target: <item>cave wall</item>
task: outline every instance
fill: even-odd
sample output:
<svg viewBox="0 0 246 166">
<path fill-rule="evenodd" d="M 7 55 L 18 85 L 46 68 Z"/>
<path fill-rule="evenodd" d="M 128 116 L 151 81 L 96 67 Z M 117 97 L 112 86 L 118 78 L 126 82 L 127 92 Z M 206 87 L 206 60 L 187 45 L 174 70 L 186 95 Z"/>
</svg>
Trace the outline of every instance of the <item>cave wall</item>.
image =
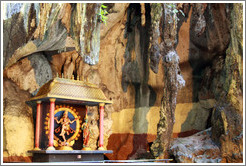
<svg viewBox="0 0 246 166">
<path fill-rule="evenodd" d="M 177 29 L 173 31 L 171 25 L 165 27 L 159 26 L 159 32 L 153 31 L 154 26 L 164 25 L 159 16 L 153 18 L 154 9 L 158 9 L 159 5 L 147 4 L 106 4 L 109 13 L 106 25 L 95 22 L 97 18 L 89 16 L 97 12 L 99 6 L 94 4 L 78 5 L 66 3 L 53 6 L 49 4 L 33 4 L 25 6 L 25 12 L 21 12 L 21 5 L 14 6 L 12 12 L 7 12 L 4 21 L 3 65 L 4 69 L 3 76 L 3 103 L 4 107 L 3 114 L 4 135 L 3 140 L 5 161 L 31 161 L 22 157 L 31 156 L 25 152 L 33 148 L 34 140 L 34 124 L 32 108 L 26 105 L 25 101 L 36 93 L 43 84 L 57 75 L 69 78 L 73 75 L 77 78 L 83 79 L 98 85 L 103 91 L 108 99 L 113 100 L 113 105 L 106 105 L 104 119 L 104 147 L 115 152 L 105 156 L 110 159 L 127 159 L 152 158 L 150 147 L 157 137 L 157 126 L 160 119 L 160 112 L 164 90 L 164 77 L 165 67 L 159 54 L 152 56 L 151 52 L 158 52 L 158 48 L 163 49 L 160 45 L 162 41 L 166 42 L 164 56 L 170 48 L 175 49 L 179 59 L 180 72 L 185 80 L 185 86 L 177 92 L 177 102 L 175 110 L 175 122 L 169 138 L 186 137 L 213 126 L 218 127 L 231 125 L 226 121 L 238 121 L 232 125 L 218 132 L 212 130 L 211 138 L 221 146 L 225 162 L 231 162 L 240 161 L 242 149 L 242 139 L 241 128 L 237 129 L 233 127 L 242 124 L 242 68 L 242 26 L 229 26 L 242 23 L 241 9 L 240 5 L 218 4 L 177 4 L 177 8 L 181 9 L 185 15 L 178 13 Z M 90 126 L 95 134 L 90 138 L 89 143 L 92 149 L 97 149 L 98 132 L 98 111 L 95 106 L 88 109 Z M 238 157 L 231 159 L 231 149 L 229 145 L 234 145 L 238 147 Z M 166 37 L 160 38 L 155 34 L 163 35 L 164 28 L 167 34 L 172 34 L 171 38 Z M 224 103 L 231 103 L 230 107 L 221 104 L 225 96 L 229 99 Z M 21 142 L 16 146 L 15 137 L 22 137 Z M 229 127 L 235 134 L 224 134 Z M 57 19 L 48 19 L 57 14 Z M 89 43 L 93 37 L 93 44 Z M 170 41 L 172 47 L 167 46 Z M 79 42 L 85 38 L 84 43 Z M 23 137 L 24 132 L 27 136 Z"/>
<path fill-rule="evenodd" d="M 9 42 L 10 40 L 6 40 L 7 45 L 12 49 L 12 54 L 6 51 L 6 57 L 4 73 L 4 78 L 13 82 L 15 86 L 27 92 L 31 96 L 35 95 L 41 86 L 46 82 L 57 75 L 71 78 L 73 74 L 77 78 L 83 79 L 98 85 L 104 92 L 107 98 L 113 100 L 113 105 L 106 105 L 104 120 L 105 123 L 104 128 L 104 144 L 105 148 L 114 150 L 115 152 L 112 157 L 108 156 L 111 159 L 119 159 L 128 158 L 140 150 L 146 151 L 149 142 L 153 142 L 155 138 L 156 124 L 158 121 L 158 111 L 162 94 L 157 92 L 162 92 L 163 68 L 161 64 L 159 65 L 160 71 L 157 75 L 150 69 L 146 62 L 149 59 L 144 57 L 145 53 L 141 53 L 139 37 L 148 31 L 141 27 L 141 21 L 129 23 L 135 28 L 135 32 L 139 34 L 137 38 L 135 34 L 130 34 L 134 41 L 134 48 L 126 46 L 133 44 L 125 36 L 128 32 L 125 26 L 127 23 L 127 9 L 130 4 L 112 4 L 108 4 L 109 12 L 107 25 L 101 24 L 100 34 L 101 38 L 100 43 L 100 57 L 97 65 L 88 64 L 80 55 L 78 49 L 76 52 L 76 39 L 73 39 L 73 34 L 70 34 L 71 30 L 68 25 L 69 16 L 60 18 L 63 24 L 58 24 L 56 20 L 52 21 L 43 16 L 41 11 L 40 16 L 35 19 L 43 19 L 43 24 L 49 24 L 50 21 L 61 29 L 65 29 L 67 33 L 63 35 L 66 36 L 65 45 L 61 45 L 58 49 L 51 49 L 49 44 L 42 47 L 42 51 L 38 51 L 37 53 L 23 54 L 27 48 L 28 43 L 36 41 L 32 37 L 19 45 Z M 96 149 L 99 131 L 97 126 L 98 116 L 97 108 L 91 107 L 88 112 L 90 124 L 94 134 L 89 141 L 92 149 Z M 40 4 L 44 13 L 52 9 L 59 14 L 61 10 L 71 14 L 72 17 L 74 10 L 77 11 L 73 5 L 66 4 L 59 6 L 55 6 L 44 4 Z M 115 143 L 116 140 L 120 140 L 131 135 L 128 144 L 133 144 L 132 148 L 127 148 L 126 153 L 119 157 L 115 157 L 119 154 L 115 148 L 124 150 L 125 146 L 122 142 Z M 119 115 L 127 118 L 132 124 L 121 129 L 117 129 Z M 17 156 L 9 148 L 5 148 L 5 152 L 6 162 L 8 157 Z M 130 80 L 123 80 L 131 74 L 133 80 L 134 76 L 138 70 L 142 72 L 137 74 L 138 79 L 135 83 Z M 50 37 L 40 36 L 42 43 L 51 43 Z M 14 15 L 19 19 L 24 19 L 21 12 Z M 43 29 L 37 24 L 44 32 L 48 34 L 54 29 Z M 33 137 L 27 137 L 25 141 L 34 143 Z M 6 103 L 3 111 L 14 104 Z M 24 103 L 19 105 L 19 109 L 26 107 L 30 108 Z M 134 56 L 129 64 L 127 59 L 132 54 Z M 7 134 L 6 137 L 4 144 L 8 144 L 9 139 Z M 22 150 L 24 154 L 28 150 L 33 148 L 29 147 Z M 16 54 L 23 56 L 19 60 L 15 58 Z M 10 25 L 11 21 L 4 27 L 5 31 Z M 34 128 L 28 133 L 34 136 Z M 21 21 L 19 26 L 24 26 L 25 21 Z M 21 51 L 17 51 L 13 46 L 18 46 Z M 25 36 L 27 32 L 23 29 L 21 33 Z M 141 13 L 139 13 L 135 19 L 141 18 Z M 147 42 L 144 47 L 146 52 L 148 44 Z M 140 64 L 134 69 L 134 63 Z M 129 112 L 133 114 L 130 118 L 128 115 Z M 141 39 L 141 42 L 146 40 L 146 37 Z M 126 88 L 123 87 L 126 82 L 128 84 Z M 131 49 L 131 53 L 127 52 L 127 49 Z M 111 147 L 115 145 L 120 145 L 117 147 Z M 140 9 L 140 4 L 136 6 Z M 133 18 L 135 13 L 131 13 Z M 8 89 L 5 85 L 3 89 Z M 155 118 L 150 118 L 150 116 L 155 116 Z M 130 127 L 133 131 L 129 132 Z M 34 119 L 31 115 L 29 118 Z M 141 60 L 145 58 L 145 62 Z M 33 108 L 35 112 L 35 104 Z M 51 17 L 52 13 L 51 14 L 47 17 Z M 70 24 L 74 23 L 71 20 Z M 8 48 L 3 49 L 8 51 Z M 77 18 L 70 18 L 72 20 Z M 145 139 L 142 139 L 144 135 Z"/>
<path fill-rule="evenodd" d="M 192 4 L 192 13 L 190 23 L 191 24 L 190 31 L 189 53 L 188 54 L 190 67 L 192 74 L 190 78 L 192 81 L 192 98 L 189 99 L 193 106 L 190 113 L 194 113 L 198 116 L 188 116 L 186 119 L 189 125 L 193 120 L 194 128 L 196 128 L 195 122 L 199 116 L 203 116 L 202 121 L 208 119 L 204 127 L 209 128 L 204 132 L 194 136 L 194 137 L 204 135 L 209 136 L 205 140 L 209 142 L 202 150 L 199 145 L 191 144 L 180 138 L 176 139 L 171 146 L 171 155 L 174 155 L 175 160 L 179 162 L 205 162 L 211 160 L 218 160 L 212 162 L 242 162 L 243 154 L 241 145 L 243 128 L 242 127 L 243 118 L 241 113 L 243 109 L 241 101 L 243 99 L 241 82 L 242 62 L 243 59 L 241 49 L 242 51 L 242 32 L 241 28 L 243 23 L 242 16 L 242 4 Z M 198 103 L 199 111 L 192 112 Z M 184 73 L 186 69 L 181 65 L 181 69 Z M 193 136 L 189 136 L 186 140 L 192 140 Z M 187 123 L 183 123 L 182 127 L 186 127 Z M 237 28 L 233 27 L 238 24 Z M 216 151 L 216 154 L 211 153 Z M 185 88 L 180 91 L 185 90 Z"/>
</svg>

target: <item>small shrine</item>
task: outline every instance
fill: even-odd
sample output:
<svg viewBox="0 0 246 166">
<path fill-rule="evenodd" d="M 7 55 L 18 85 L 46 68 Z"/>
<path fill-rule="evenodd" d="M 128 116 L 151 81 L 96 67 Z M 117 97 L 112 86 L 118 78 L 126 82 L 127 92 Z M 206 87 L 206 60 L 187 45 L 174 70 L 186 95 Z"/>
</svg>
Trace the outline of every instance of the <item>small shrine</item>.
<svg viewBox="0 0 246 166">
<path fill-rule="evenodd" d="M 112 104 L 112 101 L 108 100 L 101 89 L 99 89 L 97 85 L 87 82 L 73 79 L 75 78 L 69 79 L 56 77 L 49 81 L 41 87 L 36 96 L 32 97 L 26 104 L 36 103 L 36 112 L 35 135 L 35 145 L 34 149 L 28 152 L 33 153 L 33 162 L 37 162 L 82 161 L 88 161 L 103 160 L 104 153 L 112 153 L 112 151 L 104 149 L 103 144 L 103 138 L 104 132 L 103 128 L 104 108 L 106 104 Z M 97 150 L 91 150 L 88 144 L 90 133 L 87 112 L 89 106 L 98 106 L 99 112 L 99 144 Z"/>
</svg>

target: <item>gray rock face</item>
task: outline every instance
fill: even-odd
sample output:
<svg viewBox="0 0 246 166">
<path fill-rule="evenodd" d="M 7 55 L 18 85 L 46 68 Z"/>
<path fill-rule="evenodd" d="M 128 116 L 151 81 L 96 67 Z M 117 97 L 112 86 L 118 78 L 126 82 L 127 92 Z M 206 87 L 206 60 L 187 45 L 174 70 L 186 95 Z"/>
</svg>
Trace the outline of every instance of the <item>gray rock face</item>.
<svg viewBox="0 0 246 166">
<path fill-rule="evenodd" d="M 149 64 L 148 59 L 149 61 L 148 51 L 149 41 L 150 17 L 146 18 L 146 23 L 145 27 L 141 26 L 141 22 L 140 5 L 138 4 L 131 4 L 127 10 L 127 21 L 126 25 L 125 34 L 127 39 L 127 43 L 124 56 L 125 62 L 122 68 L 122 88 L 125 93 L 130 84 L 134 85 L 136 95 L 135 96 L 135 108 L 148 106 L 152 103 L 151 98 L 155 100 L 155 94 L 153 95 L 154 97 L 151 96 L 153 93 L 152 87 L 148 85 L 149 75 Z M 146 5 L 146 10 L 149 9 L 149 5 Z"/>
<path fill-rule="evenodd" d="M 23 23 L 23 18 L 18 15 L 20 14 L 15 13 L 12 17 L 7 19 L 3 21 L 3 32 L 4 30 L 3 37 L 3 56 L 3 68 L 5 68 L 8 63 L 8 62 L 15 50 L 22 46 L 26 41 L 26 34 L 25 29 Z"/>
<path fill-rule="evenodd" d="M 34 69 L 35 77 L 37 83 L 40 87 L 51 79 L 53 78 L 52 73 L 52 71 L 49 63 L 45 56 L 41 53 L 35 53 L 31 55 L 27 58 L 30 60 L 32 68 Z M 39 89 L 38 89 L 32 94 L 34 95 L 36 94 Z"/>
</svg>

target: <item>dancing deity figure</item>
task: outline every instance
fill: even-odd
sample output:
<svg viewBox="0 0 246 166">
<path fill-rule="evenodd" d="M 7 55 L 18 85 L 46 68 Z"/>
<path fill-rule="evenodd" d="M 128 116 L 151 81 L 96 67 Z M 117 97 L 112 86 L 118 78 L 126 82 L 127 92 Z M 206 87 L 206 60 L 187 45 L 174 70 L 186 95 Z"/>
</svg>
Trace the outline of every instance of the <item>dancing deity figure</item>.
<svg viewBox="0 0 246 166">
<path fill-rule="evenodd" d="M 70 133 L 73 133 L 74 131 L 70 126 L 70 124 L 74 123 L 77 119 L 76 117 L 72 122 L 69 118 L 68 115 L 68 111 L 64 111 L 63 116 L 58 122 L 57 117 L 54 118 L 58 124 L 61 124 L 61 126 L 57 128 L 55 131 L 57 134 L 60 130 L 60 127 L 61 127 L 61 133 L 58 135 L 62 136 L 62 137 L 65 143 L 66 141 L 65 134 L 70 135 Z"/>
</svg>

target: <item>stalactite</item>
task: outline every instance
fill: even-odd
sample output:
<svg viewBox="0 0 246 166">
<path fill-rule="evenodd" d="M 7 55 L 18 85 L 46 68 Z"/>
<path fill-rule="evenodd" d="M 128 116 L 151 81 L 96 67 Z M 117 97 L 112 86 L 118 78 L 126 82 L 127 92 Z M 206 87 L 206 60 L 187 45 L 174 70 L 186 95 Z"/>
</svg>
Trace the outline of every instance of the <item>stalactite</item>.
<svg viewBox="0 0 246 166">
<path fill-rule="evenodd" d="M 164 74 L 164 90 L 163 97 L 161 103 L 160 114 L 160 118 L 157 129 L 157 138 L 152 145 L 151 149 L 153 156 L 161 158 L 167 157 L 167 151 L 169 148 L 170 140 L 172 136 L 173 127 L 175 120 L 175 113 L 177 93 L 179 89 L 185 85 L 185 81 L 180 73 L 179 62 L 179 57 L 177 53 L 174 48 L 177 40 L 177 15 L 173 14 L 172 9 L 168 4 L 164 4 L 163 9 L 164 13 L 163 15 L 165 19 L 164 26 L 163 39 L 164 39 L 162 43 L 158 45 L 156 41 L 156 46 L 160 48 L 160 54 L 163 58 Z M 154 34 L 155 40 L 157 38 Z"/>
<path fill-rule="evenodd" d="M 52 3 L 54 4 L 46 3 L 35 3 L 31 8 L 32 4 L 30 2 L 29 4 L 9 6 L 8 4 L 4 5 L 5 9 L 5 19 L 11 18 L 14 14 L 19 13 L 18 17 L 20 20 L 23 19 L 22 23 L 25 29 L 28 36 L 27 38 L 28 40 L 24 45 L 20 47 L 11 55 L 9 55 L 10 59 L 6 62 L 8 67 L 14 64 L 20 59 L 25 57 L 33 53 L 43 51 L 64 50 L 66 46 L 66 40 L 69 35 L 74 39 L 75 43 L 75 47 L 78 52 L 86 63 L 93 65 L 97 64 L 99 60 L 100 40 L 100 19 L 98 14 L 101 4 L 95 3 L 86 3 L 74 4 Z M 32 10 L 36 12 L 36 16 L 30 16 L 31 12 L 29 11 Z M 32 28 L 28 28 L 32 21 L 33 23 Z M 13 9 L 8 12 L 8 8 Z M 66 16 L 63 14 L 66 13 Z"/>
<path fill-rule="evenodd" d="M 151 22 L 150 47 L 150 66 L 152 70 L 154 73 L 158 73 L 158 66 L 160 59 L 161 55 L 160 54 L 160 45 L 159 47 L 160 41 L 159 43 L 160 35 L 160 23 L 162 19 L 163 15 L 163 9 L 161 4 L 155 3 L 153 3 L 150 5 L 151 9 L 151 14 L 150 12 L 151 18 Z"/>
<path fill-rule="evenodd" d="M 72 26 L 73 32 L 72 31 L 72 36 L 75 40 L 76 45 L 76 49 L 81 55 L 85 63 L 87 63 L 91 65 L 93 65 L 97 64 L 99 60 L 100 40 L 100 23 L 99 19 L 100 19 L 98 15 L 101 4 L 77 4 L 75 14 L 73 15 L 74 21 L 73 19 L 74 24 L 71 25 L 75 25 L 77 26 Z"/>
<path fill-rule="evenodd" d="M 158 124 L 157 131 L 157 138 L 151 147 L 154 156 L 157 157 L 157 156 L 162 157 L 162 155 L 166 155 L 165 153 L 169 148 L 170 140 L 172 136 L 173 126 L 175 122 L 175 114 L 176 102 L 177 94 L 178 90 L 184 86 L 185 85 L 185 81 L 184 80 L 180 74 L 179 61 L 179 57 L 176 51 L 169 51 L 164 57 L 163 65 L 164 67 L 164 90 L 163 97 L 161 102 L 160 115 L 160 120 Z"/>
</svg>

